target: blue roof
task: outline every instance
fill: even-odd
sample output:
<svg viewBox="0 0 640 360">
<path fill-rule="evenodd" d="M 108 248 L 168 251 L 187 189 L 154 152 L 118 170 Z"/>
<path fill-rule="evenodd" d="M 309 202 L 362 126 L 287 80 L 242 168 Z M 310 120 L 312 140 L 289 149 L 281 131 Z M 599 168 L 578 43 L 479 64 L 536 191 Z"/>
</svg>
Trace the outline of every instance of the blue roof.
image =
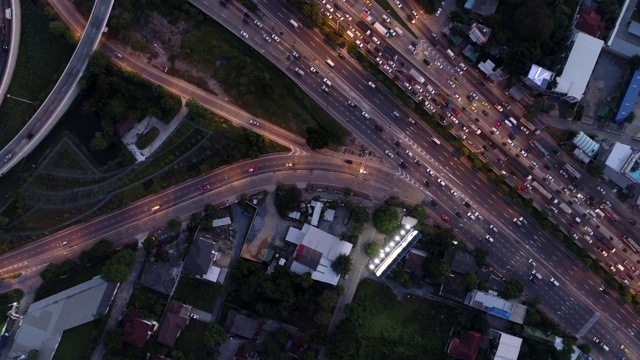
<svg viewBox="0 0 640 360">
<path fill-rule="evenodd" d="M 509 320 L 511 315 L 508 311 L 494 307 L 491 307 L 487 309 L 487 313 L 488 313 L 497 317 L 504 318 L 502 319 Z"/>
<path fill-rule="evenodd" d="M 623 122 L 629 115 L 633 109 L 635 103 L 637 99 L 638 95 L 640 91 L 640 69 L 633 74 L 625 95 L 619 107 L 619 110 L 614 120 L 616 124 Z"/>
</svg>

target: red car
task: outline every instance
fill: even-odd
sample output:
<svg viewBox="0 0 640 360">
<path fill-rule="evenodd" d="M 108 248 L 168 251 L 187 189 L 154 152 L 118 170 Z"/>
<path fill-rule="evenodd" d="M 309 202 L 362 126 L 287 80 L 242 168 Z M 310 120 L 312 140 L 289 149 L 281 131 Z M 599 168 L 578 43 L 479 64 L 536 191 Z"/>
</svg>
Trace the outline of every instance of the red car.
<svg viewBox="0 0 640 360">
<path fill-rule="evenodd" d="M 454 114 L 456 117 L 460 117 L 461 116 L 461 112 L 459 110 L 455 109 L 452 110 Z"/>
<path fill-rule="evenodd" d="M 443 221 L 448 222 L 449 222 L 449 218 L 446 214 L 442 213 L 444 214 L 441 214 L 441 217 Z"/>
<path fill-rule="evenodd" d="M 248 169 L 248 172 L 254 172 L 258 169 L 257 165 L 256 167 L 252 167 Z"/>
<path fill-rule="evenodd" d="M 200 190 L 203 191 L 205 191 L 209 189 L 211 187 L 207 184 L 206 184 L 202 186 L 201 186 Z"/>
<path fill-rule="evenodd" d="M 502 122 L 498 120 L 497 119 L 495 123 L 496 127 L 501 128 L 502 124 Z"/>
</svg>

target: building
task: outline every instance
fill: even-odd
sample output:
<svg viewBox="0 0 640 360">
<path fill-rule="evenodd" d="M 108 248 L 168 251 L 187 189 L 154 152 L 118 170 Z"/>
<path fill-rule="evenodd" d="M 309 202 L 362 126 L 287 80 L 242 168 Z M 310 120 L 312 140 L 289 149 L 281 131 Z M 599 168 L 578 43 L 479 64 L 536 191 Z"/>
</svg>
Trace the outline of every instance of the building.
<svg viewBox="0 0 640 360">
<path fill-rule="evenodd" d="M 627 0 L 623 4 L 621 11 L 614 28 L 609 37 L 607 44 L 609 51 L 613 52 L 624 57 L 628 58 L 635 55 L 640 54 L 640 23 L 631 18 L 636 10 L 635 2 Z"/>
<path fill-rule="evenodd" d="M 475 273 L 478 269 L 475 260 L 474 256 L 469 252 L 457 249 L 450 249 L 445 255 L 445 260 L 449 265 L 451 271 L 460 274 Z"/>
<path fill-rule="evenodd" d="M 464 302 L 470 306 L 486 312 L 491 315 L 507 320 L 520 324 L 523 324 L 526 313 L 527 307 L 521 304 L 511 301 L 504 300 L 496 295 L 489 293 L 482 292 L 478 290 L 473 290 L 467 294 L 467 296 Z"/>
<path fill-rule="evenodd" d="M 483 25 L 477 23 L 473 23 L 471 27 L 469 34 L 470 39 L 477 44 L 482 45 L 487 42 L 489 38 L 491 33 L 491 29 Z"/>
<path fill-rule="evenodd" d="M 634 72 L 631 78 L 628 86 L 625 95 L 622 100 L 615 118 L 614 123 L 619 124 L 626 120 L 632 112 L 638 97 L 640 90 L 640 69 Z"/>
<path fill-rule="evenodd" d="M 406 256 L 404 267 L 405 271 L 410 272 L 408 273 L 414 274 L 420 277 L 424 276 L 423 265 L 425 261 L 427 256 L 427 252 L 423 250 L 415 248 L 412 248 Z"/>
<path fill-rule="evenodd" d="M 157 341 L 161 344 L 171 347 L 173 347 L 182 330 L 184 330 L 189 321 L 189 316 L 191 311 L 191 307 L 182 303 L 182 302 L 175 300 L 171 300 L 167 307 L 163 318 L 160 324 L 158 332 Z"/>
<path fill-rule="evenodd" d="M 488 16 L 494 14 L 496 10 L 500 0 L 467 0 L 464 6 L 464 9 L 474 14 L 482 16 Z"/>
<path fill-rule="evenodd" d="M 312 279 L 334 285 L 338 283 L 340 276 L 332 270 L 331 265 L 336 258 L 341 255 L 349 255 L 353 245 L 338 238 L 315 227 L 305 223 L 302 229 L 297 229 L 291 226 L 284 240 L 288 241 L 297 245 L 290 270 L 295 273 L 302 274 L 310 272 Z"/>
<path fill-rule="evenodd" d="M 584 7 L 581 7 L 577 14 L 574 26 L 575 29 L 593 37 L 598 39 L 602 35 L 605 28 L 605 24 L 600 15 L 595 12 Z"/>
<path fill-rule="evenodd" d="M 631 146 L 616 142 L 613 147 L 605 163 L 604 175 L 623 189 L 632 184 L 640 183 L 640 151 L 636 148 Z"/>
<path fill-rule="evenodd" d="M 568 101 L 574 103 L 582 99 L 586 88 L 603 46 L 604 42 L 601 40 L 584 33 L 575 33 L 573 41 L 573 45 L 567 61 L 561 74 L 556 77 L 557 86 L 553 90 L 558 93 L 567 94 L 562 98 Z"/>
<path fill-rule="evenodd" d="M 64 331 L 95 320 L 107 313 L 112 299 L 117 289 L 117 285 L 105 281 L 98 276 L 88 281 L 34 303 L 29 307 L 15 336 L 14 343 L 9 353 L 10 358 L 18 357 L 30 351 L 35 350 L 39 352 L 39 359 L 44 360 L 52 359 L 56 349 Z"/>
<path fill-rule="evenodd" d="M 256 331 L 259 327 L 258 321 L 241 314 L 239 314 L 234 310 L 230 310 L 225 321 L 224 327 L 227 332 L 248 339 L 252 339 L 254 336 Z"/>
<path fill-rule="evenodd" d="M 481 334 L 475 331 L 469 331 L 464 337 L 463 339 L 455 338 L 450 340 L 447 352 L 447 354 L 457 359 L 466 360 L 475 360 L 477 353 L 479 349 L 482 338 Z"/>
<path fill-rule="evenodd" d="M 600 144 L 593 140 L 588 136 L 581 131 L 576 136 L 571 142 L 583 153 L 589 158 L 593 158 L 598 152 L 600 148 Z"/>
<path fill-rule="evenodd" d="M 125 316 L 123 327 L 123 342 L 127 343 L 135 347 L 142 348 L 155 329 L 155 324 L 153 323 L 139 318 L 137 313 L 130 311 Z"/>
<path fill-rule="evenodd" d="M 496 330 L 492 330 L 491 333 L 492 340 L 498 344 L 491 353 L 492 359 L 499 360 L 517 360 L 522 343 L 522 339 Z"/>
<path fill-rule="evenodd" d="M 195 277 L 205 279 L 214 282 L 220 282 L 224 279 L 221 276 L 222 268 L 213 263 L 222 256 L 223 252 L 219 247 L 219 244 L 213 240 L 211 236 L 202 234 L 199 233 L 190 248 L 184 263 L 184 269 L 192 273 Z"/>
</svg>

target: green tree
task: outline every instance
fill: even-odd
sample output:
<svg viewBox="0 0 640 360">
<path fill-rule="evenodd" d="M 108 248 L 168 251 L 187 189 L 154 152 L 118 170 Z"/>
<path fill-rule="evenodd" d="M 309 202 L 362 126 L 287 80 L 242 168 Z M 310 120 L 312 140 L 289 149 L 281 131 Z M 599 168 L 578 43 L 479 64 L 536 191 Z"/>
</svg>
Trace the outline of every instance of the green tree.
<svg viewBox="0 0 640 360">
<path fill-rule="evenodd" d="M 154 253 L 158 242 L 156 238 L 152 235 L 146 238 L 143 242 L 143 246 L 147 254 L 150 255 Z"/>
<path fill-rule="evenodd" d="M 106 332 L 104 340 L 105 349 L 106 349 L 108 353 L 112 353 L 117 351 L 121 349 L 123 344 L 123 334 L 121 328 L 114 328 L 116 329 L 111 329 Z"/>
<path fill-rule="evenodd" d="M 171 232 L 176 233 L 178 233 L 180 230 L 182 225 L 179 219 L 177 218 L 173 218 L 169 220 L 168 219 L 167 226 Z"/>
<path fill-rule="evenodd" d="M 435 283 L 443 283 L 447 278 L 450 274 L 451 271 L 447 263 L 443 259 L 439 259 L 432 256 L 430 256 L 425 263 L 427 269 L 427 273 Z"/>
<path fill-rule="evenodd" d="M 108 143 L 106 139 L 103 136 L 102 132 L 95 132 L 94 137 L 91 141 L 90 146 L 92 151 L 100 151 L 104 150 L 108 147 Z"/>
<path fill-rule="evenodd" d="M 331 265 L 331 267 L 334 271 L 335 272 L 341 276 L 346 276 L 351 270 L 353 265 L 352 260 L 348 255 L 342 254 L 335 259 Z"/>
<path fill-rule="evenodd" d="M 314 127 L 310 127 L 306 129 L 307 136 L 306 143 L 311 149 L 316 150 L 326 148 L 329 144 L 329 138 L 325 131 L 319 128 Z"/>
<path fill-rule="evenodd" d="M 379 256 L 381 247 L 379 243 L 375 242 L 371 242 L 373 243 L 368 244 L 366 248 L 366 253 L 369 258 L 375 258 Z"/>
<path fill-rule="evenodd" d="M 487 261 L 487 258 L 489 254 L 487 250 L 482 248 L 475 248 L 473 252 L 473 255 L 477 266 L 481 267 L 485 265 Z"/>
<path fill-rule="evenodd" d="M 289 212 L 295 211 L 299 209 L 302 198 L 302 193 L 298 187 L 294 185 L 290 185 L 288 186 L 278 182 L 276 189 L 274 199 L 274 204 L 276 209 L 278 213 L 281 217 L 286 217 Z"/>
<path fill-rule="evenodd" d="M 464 279 L 465 283 L 469 289 L 477 289 L 479 285 L 479 279 L 475 273 L 469 272 L 465 275 Z"/>
<path fill-rule="evenodd" d="M 373 224 L 377 231 L 383 234 L 388 235 L 392 233 L 399 225 L 399 220 L 400 220 L 398 212 L 393 208 L 387 205 L 382 205 L 374 211 L 373 218 Z"/>
<path fill-rule="evenodd" d="M 418 204 L 413 207 L 411 212 L 413 216 L 417 219 L 420 224 L 423 224 L 427 222 L 428 218 L 427 212 L 425 207 L 420 204 Z"/>
<path fill-rule="evenodd" d="M 210 349 L 212 349 L 224 342 L 226 339 L 227 335 L 223 327 L 218 324 L 211 324 L 208 325 L 204 335 L 204 342 L 206 346 Z"/>
<path fill-rule="evenodd" d="M 132 265 L 135 258 L 135 254 L 132 249 L 125 248 L 117 252 L 114 256 L 113 256 L 103 265 L 101 273 L 102 278 L 110 282 L 122 282 L 126 280 L 129 274 L 131 265 Z"/>
<path fill-rule="evenodd" d="M 514 299 L 519 298 L 522 294 L 524 290 L 524 286 L 523 285 L 519 280 L 515 279 L 511 279 L 506 282 L 505 291 L 505 297 L 509 299 Z"/>
</svg>

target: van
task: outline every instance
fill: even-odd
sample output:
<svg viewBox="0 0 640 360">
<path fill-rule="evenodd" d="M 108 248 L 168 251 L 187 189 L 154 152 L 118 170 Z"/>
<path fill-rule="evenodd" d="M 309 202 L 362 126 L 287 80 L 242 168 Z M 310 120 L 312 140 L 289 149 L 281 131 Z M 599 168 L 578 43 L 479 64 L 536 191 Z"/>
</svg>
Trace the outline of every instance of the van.
<svg viewBox="0 0 640 360">
<path fill-rule="evenodd" d="M 354 38 L 355 36 L 352 32 L 348 30 L 347 32 L 346 30 L 346 33 L 350 38 Z"/>
<path fill-rule="evenodd" d="M 380 43 L 381 43 L 379 39 L 378 39 L 374 36 L 373 38 L 372 36 L 372 41 L 378 45 L 380 45 Z"/>
<path fill-rule="evenodd" d="M 329 66 L 333 68 L 335 65 L 330 59 L 326 59 L 325 61 Z"/>
<path fill-rule="evenodd" d="M 616 268 L 622 271 L 625 271 L 625 268 L 619 263 L 617 263 L 616 266 Z"/>
<path fill-rule="evenodd" d="M 437 138 L 433 137 L 431 137 L 431 141 L 437 145 L 440 145 L 441 143 Z"/>
<path fill-rule="evenodd" d="M 453 59 L 454 57 L 455 59 L 455 54 L 449 49 L 447 49 L 446 53 L 449 57 Z"/>
<path fill-rule="evenodd" d="M 404 34 L 404 33 L 400 27 L 396 27 L 395 30 L 396 31 L 398 35 L 403 36 Z"/>
<path fill-rule="evenodd" d="M 553 278 L 551 278 L 550 281 L 553 285 L 557 287 L 558 285 L 559 287 L 559 285 L 558 281 Z"/>
<path fill-rule="evenodd" d="M 461 69 L 466 71 L 467 69 L 467 67 L 462 61 L 459 65 L 459 66 Z"/>
<path fill-rule="evenodd" d="M 541 274 L 534 270 L 532 271 L 532 275 L 536 277 L 537 279 L 542 280 L 543 278 Z"/>
</svg>

